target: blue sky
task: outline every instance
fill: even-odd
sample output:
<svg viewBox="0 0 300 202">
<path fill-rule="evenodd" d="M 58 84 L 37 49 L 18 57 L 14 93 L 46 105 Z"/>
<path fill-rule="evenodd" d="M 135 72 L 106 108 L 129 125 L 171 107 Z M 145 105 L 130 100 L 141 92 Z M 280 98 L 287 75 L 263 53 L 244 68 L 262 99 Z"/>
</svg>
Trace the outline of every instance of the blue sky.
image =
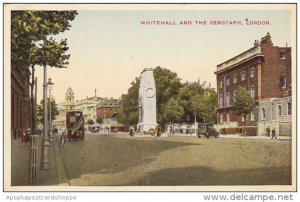
<svg viewBox="0 0 300 202">
<path fill-rule="evenodd" d="M 55 84 L 52 92 L 58 102 L 63 101 L 66 88 L 71 87 L 74 91 L 76 100 L 94 96 L 94 89 L 97 89 L 97 95 L 103 97 L 119 97 L 126 92 L 134 78 L 139 76 L 144 68 L 164 67 L 176 72 L 183 82 L 200 80 L 210 82 L 212 86 L 216 86 L 214 71 L 217 65 L 234 56 L 252 47 L 255 39 L 259 40 L 269 32 L 270 32 L 274 46 L 283 46 L 290 45 L 292 41 L 291 18 L 291 10 L 279 9 L 250 9 L 245 5 L 241 9 L 211 10 L 200 9 L 196 10 L 130 10 L 80 10 L 74 21 L 70 30 L 56 37 L 61 38 L 67 38 L 70 46 L 70 66 L 66 69 L 49 69 L 48 74 Z M 175 21 L 178 23 L 183 20 L 192 22 L 196 20 L 217 21 L 242 21 L 243 25 L 220 25 L 216 26 L 210 25 L 157 25 L 140 25 L 141 20 Z M 265 25 L 245 26 L 246 17 L 250 21 L 262 20 L 271 22 L 271 25 Z M 40 85 L 42 82 L 42 72 L 40 68 L 38 72 Z"/>
</svg>

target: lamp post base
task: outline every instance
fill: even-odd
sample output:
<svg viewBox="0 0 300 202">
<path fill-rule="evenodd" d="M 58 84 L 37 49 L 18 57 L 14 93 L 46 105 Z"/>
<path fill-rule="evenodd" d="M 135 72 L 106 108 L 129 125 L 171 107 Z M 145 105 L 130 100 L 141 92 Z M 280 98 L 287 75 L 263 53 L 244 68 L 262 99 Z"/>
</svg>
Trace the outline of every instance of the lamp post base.
<svg viewBox="0 0 300 202">
<path fill-rule="evenodd" d="M 48 138 L 47 139 L 43 139 L 42 148 L 42 156 L 40 169 L 42 170 L 46 170 L 50 169 L 49 153 L 48 150 L 49 152 L 49 146 L 51 145 Z"/>
</svg>

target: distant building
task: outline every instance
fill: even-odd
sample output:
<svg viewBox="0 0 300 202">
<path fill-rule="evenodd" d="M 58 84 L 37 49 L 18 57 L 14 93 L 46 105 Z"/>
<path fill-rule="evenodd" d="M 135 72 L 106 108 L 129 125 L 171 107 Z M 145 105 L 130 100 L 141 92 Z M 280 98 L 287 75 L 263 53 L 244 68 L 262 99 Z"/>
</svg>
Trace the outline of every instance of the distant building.
<svg viewBox="0 0 300 202">
<path fill-rule="evenodd" d="M 97 118 L 101 118 L 103 123 L 102 125 L 105 127 L 115 126 L 119 126 L 118 125 L 116 118 L 116 115 L 118 112 L 120 108 L 119 103 L 119 99 L 115 99 L 111 97 L 112 98 L 103 98 L 97 106 Z"/>
<path fill-rule="evenodd" d="M 92 120 L 95 124 L 96 123 L 97 117 L 96 108 L 97 110 L 97 105 L 101 102 L 102 98 L 95 96 L 93 97 L 87 97 L 86 99 L 76 100 L 75 105 L 75 110 L 78 110 L 83 112 L 84 119 L 86 124 L 87 124 L 88 120 Z"/>
<path fill-rule="evenodd" d="M 65 99 L 63 103 L 58 104 L 58 110 L 59 114 L 57 115 L 55 120 L 53 120 L 53 126 L 56 126 L 60 128 L 65 128 L 66 126 L 66 113 L 75 109 L 74 94 L 73 90 L 69 87 L 66 91 L 65 95 Z"/>
<path fill-rule="evenodd" d="M 220 133 L 230 134 L 234 134 L 240 126 L 243 126 L 245 121 L 248 127 L 249 133 L 261 135 L 265 134 L 265 129 L 268 125 L 276 128 L 277 134 L 286 135 L 291 134 L 291 84 L 291 47 L 280 47 L 274 46 L 271 40 L 271 36 L 268 32 L 260 41 L 255 40 L 254 47 L 218 65 L 215 73 L 217 77 L 218 108 L 217 113 L 217 128 L 222 129 Z M 235 94 L 239 86 L 244 87 L 249 90 L 251 95 L 255 101 L 256 105 L 251 114 L 244 120 L 241 116 L 237 116 L 234 111 L 234 100 Z"/>
</svg>

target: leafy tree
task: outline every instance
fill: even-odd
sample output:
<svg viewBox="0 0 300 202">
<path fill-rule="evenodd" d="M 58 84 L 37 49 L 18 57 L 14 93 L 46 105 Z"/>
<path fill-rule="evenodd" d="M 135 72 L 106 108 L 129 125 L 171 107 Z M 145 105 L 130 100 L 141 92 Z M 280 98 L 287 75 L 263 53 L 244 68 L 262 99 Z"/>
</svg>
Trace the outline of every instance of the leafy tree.
<svg viewBox="0 0 300 202">
<path fill-rule="evenodd" d="M 156 87 L 157 113 L 157 121 L 161 126 L 169 122 L 192 122 L 195 110 L 197 113 L 198 121 L 207 121 L 214 124 L 216 120 L 217 98 L 216 92 L 212 89 L 202 87 L 198 82 L 181 84 L 181 78 L 178 78 L 177 74 L 169 70 L 158 66 L 154 70 L 154 76 Z M 134 82 L 132 82 L 127 94 L 121 96 L 120 107 L 121 109 L 118 115 L 118 121 L 127 125 L 136 125 L 138 121 L 138 105 L 139 87 L 140 79 L 136 78 Z"/>
<path fill-rule="evenodd" d="M 156 89 L 157 113 L 157 121 L 160 125 L 166 123 L 163 117 L 165 105 L 169 100 L 170 98 L 175 97 L 178 93 L 179 88 L 183 85 L 180 82 L 180 78 L 178 78 L 176 73 L 170 71 L 170 70 L 157 66 L 153 72 L 155 81 Z M 135 78 L 135 81 L 132 82 L 127 94 L 122 95 L 120 102 L 120 112 L 117 117 L 119 122 L 128 125 L 136 125 L 138 122 L 138 111 L 139 113 L 138 104 L 139 88 L 140 82 L 140 78 Z"/>
<path fill-rule="evenodd" d="M 175 98 L 170 98 L 166 104 L 165 105 L 164 109 L 163 118 L 164 122 L 169 122 L 173 123 L 180 122 L 181 119 L 184 113 L 183 107 L 181 106 Z"/>
<path fill-rule="evenodd" d="M 35 106 L 33 94 L 34 88 L 34 74 L 36 65 L 47 65 L 53 67 L 62 68 L 67 66 L 70 55 L 66 54 L 67 48 L 67 40 L 65 39 L 58 42 L 51 37 L 47 39 L 47 36 L 52 36 L 69 29 L 71 27 L 70 23 L 78 13 L 75 11 L 11 11 L 11 62 L 12 66 L 20 70 L 31 68 L 31 82 L 29 82 L 31 87 L 32 131 L 35 131 L 34 106 Z M 37 47 L 35 43 L 41 40 L 45 40 L 41 48 Z"/>
<path fill-rule="evenodd" d="M 182 117 L 182 122 L 189 122 L 193 120 L 192 118 L 195 111 L 197 111 L 196 106 L 192 107 L 192 100 L 196 100 L 194 101 L 196 102 L 200 101 L 197 96 L 203 94 L 204 90 L 199 83 L 190 83 L 186 82 L 179 90 L 178 96 L 177 98 L 179 103 L 184 109 L 184 114 Z"/>
<path fill-rule="evenodd" d="M 132 82 L 127 94 L 123 94 L 121 97 L 120 102 L 120 113 L 117 114 L 117 118 L 118 122 L 122 123 L 129 126 L 136 125 L 138 122 L 138 115 L 139 111 L 138 106 L 138 102 L 139 90 L 140 80 L 139 78 L 135 78 L 135 81 Z"/>
<path fill-rule="evenodd" d="M 180 88 L 182 87 L 181 80 L 177 75 L 177 74 L 165 68 L 159 66 L 154 69 L 153 75 L 154 74 L 155 83 L 156 87 L 156 92 L 157 112 L 157 121 L 160 125 L 164 125 L 166 123 L 163 117 L 164 112 L 166 103 L 172 98 L 177 96 Z"/>
<path fill-rule="evenodd" d="M 193 110 L 194 112 L 198 118 L 198 121 L 203 122 L 214 123 L 216 122 L 217 102 L 217 96 L 215 91 L 211 89 L 205 89 L 204 93 L 202 94 L 198 94 L 192 97 L 191 100 L 191 104 L 190 108 L 192 112 Z"/>
<path fill-rule="evenodd" d="M 66 30 L 69 30 L 70 26 L 70 21 L 74 20 L 76 15 L 77 15 L 77 11 L 11 11 L 11 56 L 12 64 L 19 68 L 28 68 L 33 62 L 29 59 L 32 52 L 32 48 L 36 45 L 33 43 L 38 41 L 43 40 L 48 36 L 55 35 Z"/>
<path fill-rule="evenodd" d="M 43 109 L 44 104 L 44 100 L 43 99 L 40 101 L 40 105 L 37 106 L 37 119 L 42 122 L 44 121 L 44 107 Z M 55 120 L 57 115 L 59 114 L 59 112 L 57 106 L 57 105 L 54 99 L 51 99 L 51 121 Z M 49 115 L 49 110 L 50 106 L 49 97 L 48 99 L 48 113 Z M 49 122 L 49 118 L 48 116 L 48 120 Z"/>
<path fill-rule="evenodd" d="M 246 136 L 245 125 L 246 127 L 246 116 L 251 113 L 255 104 L 253 99 L 251 96 L 250 91 L 243 87 L 239 87 L 235 96 L 234 106 L 235 112 L 238 116 L 239 115 L 243 116 L 244 120 L 244 132 Z"/>
</svg>

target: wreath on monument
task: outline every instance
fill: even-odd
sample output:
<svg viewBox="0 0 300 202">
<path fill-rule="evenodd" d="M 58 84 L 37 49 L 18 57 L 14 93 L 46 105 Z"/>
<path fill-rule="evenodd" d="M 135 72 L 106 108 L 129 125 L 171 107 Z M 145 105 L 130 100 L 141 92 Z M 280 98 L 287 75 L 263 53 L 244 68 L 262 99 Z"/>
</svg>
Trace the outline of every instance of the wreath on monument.
<svg viewBox="0 0 300 202">
<path fill-rule="evenodd" d="M 153 136 L 155 135 L 155 130 L 152 128 L 149 129 L 149 134 Z"/>
</svg>

